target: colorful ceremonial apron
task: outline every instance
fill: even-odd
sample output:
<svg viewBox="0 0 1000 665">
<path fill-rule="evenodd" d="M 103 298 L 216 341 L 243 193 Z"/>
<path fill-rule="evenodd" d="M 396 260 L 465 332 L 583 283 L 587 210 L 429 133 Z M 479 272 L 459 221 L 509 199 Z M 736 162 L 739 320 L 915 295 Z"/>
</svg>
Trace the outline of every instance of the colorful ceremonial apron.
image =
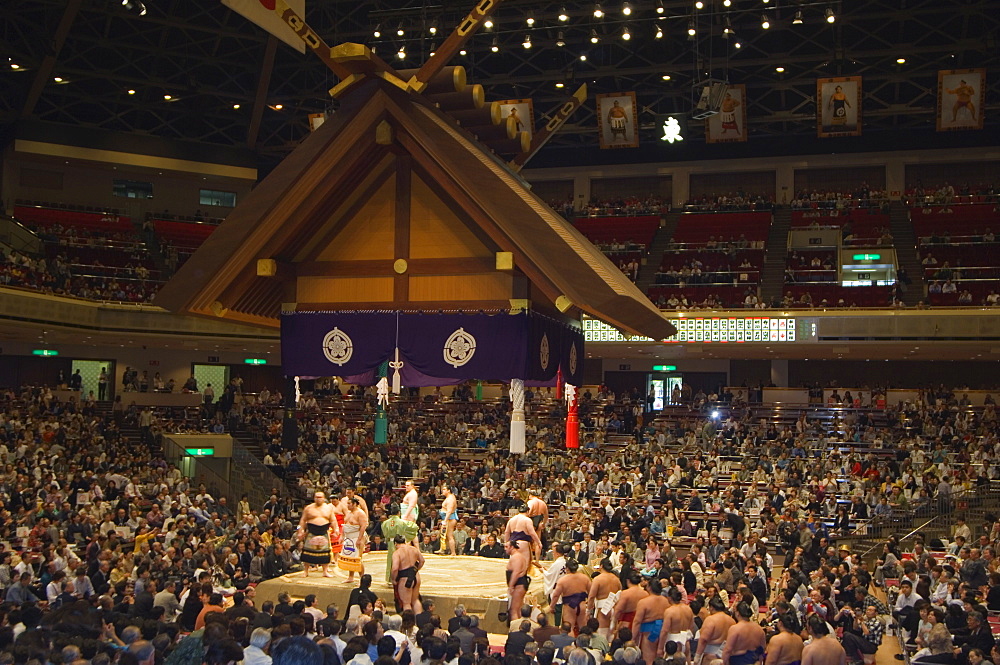
<svg viewBox="0 0 1000 665">
<path fill-rule="evenodd" d="M 338 567 L 342 570 L 350 572 L 362 572 L 361 552 L 360 547 L 361 534 L 359 525 L 349 524 L 343 526 L 343 533 L 341 541 L 342 547 L 338 560 Z"/>
</svg>

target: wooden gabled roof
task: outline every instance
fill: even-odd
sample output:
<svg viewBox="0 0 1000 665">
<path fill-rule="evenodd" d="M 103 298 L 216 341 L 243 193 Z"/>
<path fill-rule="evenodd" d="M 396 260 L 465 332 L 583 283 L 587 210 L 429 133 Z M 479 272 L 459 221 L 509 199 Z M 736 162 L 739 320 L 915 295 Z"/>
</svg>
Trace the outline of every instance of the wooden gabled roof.
<svg viewBox="0 0 1000 665">
<path fill-rule="evenodd" d="M 372 78 L 343 96 L 340 110 L 309 137 L 247 196 L 160 292 L 154 302 L 170 310 L 277 327 L 282 304 L 295 301 L 295 267 L 306 255 L 302 248 L 336 240 L 336 234 L 385 178 L 391 177 L 402 157 L 470 225 L 500 251 L 512 253 L 515 265 L 536 291 L 564 311 L 573 307 L 628 332 L 663 340 L 676 330 L 634 284 L 571 225 L 531 192 L 527 184 L 486 148 L 443 113 L 423 99 L 379 78 Z M 289 270 L 288 276 L 260 277 L 257 273 L 257 259 L 276 259 L 280 270 Z M 386 301 L 383 308 L 406 309 L 407 302 Z"/>
</svg>

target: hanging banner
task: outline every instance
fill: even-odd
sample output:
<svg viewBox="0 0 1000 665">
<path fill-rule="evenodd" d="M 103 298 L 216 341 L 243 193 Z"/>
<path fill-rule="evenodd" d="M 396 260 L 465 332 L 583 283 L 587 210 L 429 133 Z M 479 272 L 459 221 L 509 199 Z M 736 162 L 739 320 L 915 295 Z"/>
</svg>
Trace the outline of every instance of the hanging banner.
<svg viewBox="0 0 1000 665">
<path fill-rule="evenodd" d="M 705 124 L 706 143 L 746 142 L 747 135 L 746 87 L 742 84 L 737 84 L 729 87 L 720 105 L 719 112 L 706 119 Z"/>
<path fill-rule="evenodd" d="M 305 44 L 295 31 L 275 13 L 275 0 L 222 0 L 222 3 L 280 39 L 301 53 L 305 53 Z M 285 4 L 292 8 L 298 16 L 305 16 L 305 0 L 285 0 Z"/>
<path fill-rule="evenodd" d="M 962 70 L 943 70 L 938 72 L 937 118 L 936 131 L 981 130 L 984 124 L 985 78 L 985 69 L 964 69 Z"/>
<path fill-rule="evenodd" d="M 551 381 L 561 364 L 567 381 L 579 384 L 582 367 L 583 340 L 582 331 L 543 315 L 531 313 L 510 314 L 506 312 L 488 313 L 331 312 L 297 312 L 283 314 L 281 320 L 282 368 L 287 375 L 310 376 L 349 376 L 367 386 L 376 382 L 375 369 L 384 362 L 399 356 L 401 385 L 409 387 L 441 386 L 472 379 L 494 382 L 506 382 L 515 377 L 533 381 Z"/>
<path fill-rule="evenodd" d="M 597 114 L 599 126 L 601 148 L 637 148 L 639 144 L 636 96 L 635 91 L 620 93 L 609 93 L 597 95 Z"/>
<path fill-rule="evenodd" d="M 508 117 L 513 117 L 518 132 L 527 132 L 530 138 L 533 134 L 533 103 L 531 99 L 513 99 L 499 101 L 502 117 L 505 121 Z"/>
<path fill-rule="evenodd" d="M 862 76 L 817 79 L 817 89 L 816 100 L 817 134 L 819 138 L 861 135 L 861 126 Z"/>
<path fill-rule="evenodd" d="M 359 526 L 352 524 L 344 524 L 342 531 L 342 548 L 337 560 L 338 566 L 341 570 L 352 572 L 363 572 L 363 568 L 361 558 L 362 553 L 359 548 L 361 535 Z"/>
</svg>

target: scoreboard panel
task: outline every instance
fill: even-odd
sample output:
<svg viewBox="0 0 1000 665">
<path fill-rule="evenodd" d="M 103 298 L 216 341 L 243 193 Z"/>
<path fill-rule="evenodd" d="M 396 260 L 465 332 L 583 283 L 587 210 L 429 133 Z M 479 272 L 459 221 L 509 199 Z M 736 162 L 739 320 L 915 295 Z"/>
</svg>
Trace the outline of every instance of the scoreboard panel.
<svg viewBox="0 0 1000 665">
<path fill-rule="evenodd" d="M 785 317 L 699 317 L 693 316 L 670 319 L 677 329 L 677 334 L 663 341 L 669 343 L 780 343 L 801 341 L 810 337 L 807 331 L 799 332 L 796 325 L 807 322 Z M 586 342 L 652 342 L 650 337 L 634 336 L 627 339 L 616 329 L 597 319 L 585 318 L 582 323 Z"/>
</svg>

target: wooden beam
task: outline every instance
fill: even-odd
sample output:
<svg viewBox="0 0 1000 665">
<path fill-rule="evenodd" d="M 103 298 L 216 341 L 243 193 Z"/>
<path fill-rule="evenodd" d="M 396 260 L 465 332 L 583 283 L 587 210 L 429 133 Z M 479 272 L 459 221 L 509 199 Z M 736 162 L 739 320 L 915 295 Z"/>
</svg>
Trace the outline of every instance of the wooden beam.
<svg viewBox="0 0 1000 665">
<path fill-rule="evenodd" d="M 27 118 L 32 115 L 46 85 L 52 82 L 52 73 L 60 52 L 82 4 L 82 0 L 69 0 L 63 12 L 59 23 L 51 40 L 51 51 L 45 55 L 36 72 L 35 76 L 21 112 L 21 118 Z M 7 11 L 15 11 L 11 9 Z"/>
<path fill-rule="evenodd" d="M 409 260 L 410 254 L 411 209 L 412 183 L 411 157 L 406 156 L 397 158 L 396 169 L 394 219 L 394 255 L 395 259 Z M 394 277 L 393 293 L 395 301 L 405 301 L 409 299 L 409 266 L 405 272 Z"/>
<path fill-rule="evenodd" d="M 510 310 L 512 301 L 507 300 L 473 301 L 433 301 L 421 302 L 399 301 L 365 302 L 296 303 L 295 311 L 379 310 L 390 309 L 398 309 L 408 311 L 420 311 L 431 312 L 439 310 L 453 311 L 458 310 L 473 312 L 484 310 Z"/>
<path fill-rule="evenodd" d="M 336 75 L 341 79 L 347 78 L 352 72 L 333 59 L 331 47 L 306 23 L 304 18 L 296 12 L 283 0 L 275 0 L 274 10 L 278 17 L 291 27 L 313 53 Z"/>
<path fill-rule="evenodd" d="M 316 261 L 300 263 L 296 267 L 295 273 L 297 277 L 318 277 L 389 276 L 394 274 L 394 259 L 365 259 L 353 261 Z M 495 260 L 487 258 L 455 258 L 411 259 L 404 256 L 408 264 L 406 274 L 416 276 L 438 276 L 496 273 Z"/>
<path fill-rule="evenodd" d="M 478 0 L 472 10 L 459 24 L 434 53 L 408 82 L 408 87 L 417 92 L 423 92 L 427 87 L 429 83 L 448 63 L 452 61 L 466 43 L 478 30 L 489 16 L 494 13 L 503 0 Z"/>
<path fill-rule="evenodd" d="M 252 108 L 247 140 L 247 144 L 250 149 L 255 148 L 259 134 L 262 117 L 266 103 L 270 80 L 272 74 L 278 40 L 274 35 L 269 35 L 265 49 Z"/>
<path fill-rule="evenodd" d="M 531 142 L 527 151 L 517 155 L 507 164 L 515 171 L 519 171 L 549 140 L 563 125 L 566 121 L 582 104 L 586 100 L 587 92 L 587 86 L 583 83 L 573 94 L 552 116 L 545 126 L 533 132 Z"/>
</svg>

